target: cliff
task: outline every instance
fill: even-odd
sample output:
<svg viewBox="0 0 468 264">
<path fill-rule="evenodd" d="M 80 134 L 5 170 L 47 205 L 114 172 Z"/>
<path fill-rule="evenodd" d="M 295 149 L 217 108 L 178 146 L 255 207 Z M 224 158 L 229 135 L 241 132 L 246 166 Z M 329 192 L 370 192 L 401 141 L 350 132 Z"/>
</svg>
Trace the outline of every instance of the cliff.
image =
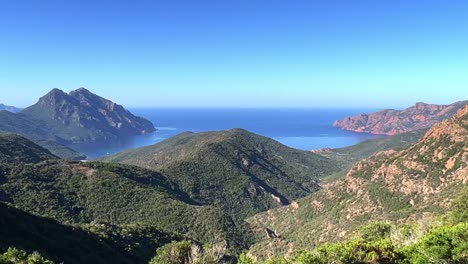
<svg viewBox="0 0 468 264">
<path fill-rule="evenodd" d="M 439 105 L 422 103 L 418 103 L 415 105 L 404 110 L 395 110 L 389 109 L 369 114 L 362 113 L 353 117 L 347 117 L 342 120 L 338 120 L 334 122 L 333 126 L 341 129 L 359 132 L 365 132 L 375 134 L 395 135 L 412 131 L 429 128 L 435 124 L 454 115 L 456 111 L 468 104 L 468 101 L 462 101 L 447 105 Z"/>
</svg>

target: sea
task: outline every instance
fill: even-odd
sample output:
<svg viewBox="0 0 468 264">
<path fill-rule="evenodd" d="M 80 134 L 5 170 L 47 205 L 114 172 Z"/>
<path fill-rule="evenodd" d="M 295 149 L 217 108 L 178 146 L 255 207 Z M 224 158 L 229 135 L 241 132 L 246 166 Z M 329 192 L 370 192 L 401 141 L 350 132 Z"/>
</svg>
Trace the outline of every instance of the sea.
<svg viewBox="0 0 468 264">
<path fill-rule="evenodd" d="M 146 118 L 154 123 L 157 131 L 148 135 L 136 136 L 121 142 L 94 144 L 83 144 L 70 146 L 86 155 L 91 159 L 114 154 L 129 149 L 155 144 L 185 131 L 197 132 L 227 130 L 234 128 L 242 128 L 258 134 L 272 138 L 288 146 L 303 150 L 311 150 L 323 148 L 338 148 L 353 145 L 367 139 L 383 137 L 366 133 L 357 133 L 334 128 L 332 125 L 335 120 L 365 112 L 367 113 L 376 111 L 378 109 L 199 109 L 186 108 L 182 109 L 166 108 L 136 108 L 129 110 L 134 114 Z"/>
</svg>

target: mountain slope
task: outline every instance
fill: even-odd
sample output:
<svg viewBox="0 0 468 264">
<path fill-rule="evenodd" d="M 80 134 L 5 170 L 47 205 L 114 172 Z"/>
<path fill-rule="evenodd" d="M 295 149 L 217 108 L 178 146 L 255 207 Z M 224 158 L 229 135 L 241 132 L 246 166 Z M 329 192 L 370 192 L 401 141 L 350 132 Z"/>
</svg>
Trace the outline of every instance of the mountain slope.
<svg viewBox="0 0 468 264">
<path fill-rule="evenodd" d="M 46 95 L 40 98 L 37 103 L 21 111 L 22 115 L 31 120 L 42 123 L 48 130 L 50 134 L 65 142 L 93 142 L 107 140 L 116 140 L 120 138 L 147 133 L 155 131 L 154 126 L 148 120 L 135 116 L 121 106 L 94 94 L 83 88 L 80 88 L 67 94 L 58 89 L 54 89 Z"/>
<path fill-rule="evenodd" d="M 381 138 L 369 139 L 348 147 L 338 148 L 333 149 L 329 148 L 320 149 L 311 151 L 313 152 L 337 161 L 343 168 L 349 169 L 350 166 L 356 162 L 369 157 L 377 152 L 393 149 L 400 149 L 411 145 L 417 142 L 429 129 L 421 129 L 413 131 Z"/>
<path fill-rule="evenodd" d="M 58 157 L 52 154 L 47 150 L 25 138 L 21 136 L 14 134 L 0 134 L 0 163 L 11 163 L 18 162 L 31 163 L 35 163 L 46 160 L 51 159 L 58 159 Z"/>
<path fill-rule="evenodd" d="M 29 118 L 23 114 L 19 113 L 14 113 L 7 111 L 0 111 L 0 132 L 16 133 L 25 136 L 29 138 L 44 139 L 55 141 L 60 141 L 60 138 L 58 138 L 48 130 L 46 126 L 43 122 Z"/>
<path fill-rule="evenodd" d="M 162 232 L 186 235 L 196 240 L 204 242 L 220 240 L 226 240 L 230 242 L 238 238 L 233 233 L 233 227 L 229 224 L 231 220 L 223 215 L 223 210 L 209 206 L 199 206 L 174 184 L 163 176 L 155 172 L 135 167 L 105 163 L 58 161 L 47 161 L 35 164 L 0 164 L 0 201 L 14 206 L 20 209 L 37 215 L 50 217 L 64 223 L 84 224 L 91 223 L 107 223 L 113 225 L 128 225 L 139 224 L 156 228 Z"/>
<path fill-rule="evenodd" d="M 33 215 L 0 203 L 0 253 L 11 247 L 24 249 L 29 252 L 36 251 L 51 258 L 57 263 L 137 263 L 147 263 L 157 247 L 161 246 L 171 241 L 172 237 L 153 228 L 126 227 L 122 228 L 100 224 L 76 226 L 64 225 L 54 220 Z"/>
<path fill-rule="evenodd" d="M 248 221 L 260 232 L 261 241 L 251 248 L 251 251 L 264 257 L 269 254 L 284 254 L 289 250 L 300 248 L 310 248 L 320 242 L 339 240 L 347 237 L 361 225 L 376 220 L 403 222 L 412 222 L 446 211 L 450 205 L 451 200 L 459 194 L 468 181 L 468 106 L 464 106 L 453 118 L 434 125 L 416 144 L 399 151 L 392 150 L 379 153 L 354 165 L 345 178 L 325 184 L 321 190 L 289 206 L 256 215 Z M 266 238 L 261 232 L 266 229 L 275 231 L 275 239 Z"/>
<path fill-rule="evenodd" d="M 357 132 L 366 132 L 374 134 L 379 134 L 394 135 L 430 127 L 444 119 L 450 118 L 458 110 L 468 104 L 468 101 L 461 101 L 448 105 L 436 105 L 432 104 L 418 103 L 414 106 L 408 108 L 404 110 L 384 110 L 369 114 L 362 114 L 352 117 L 346 117 L 345 119 L 335 121 L 333 125 L 336 127 Z"/>
<path fill-rule="evenodd" d="M 51 152 L 53 155 L 57 156 L 62 159 L 67 160 L 85 160 L 87 157 L 83 154 L 71 148 L 64 145 L 58 143 L 54 141 L 41 139 L 31 139 L 31 141 L 44 148 Z"/>
<path fill-rule="evenodd" d="M 287 147 L 271 139 L 257 135 L 241 129 L 234 129 L 228 131 L 197 133 L 184 133 L 155 145 L 128 151 L 106 158 L 106 161 L 125 163 L 157 170 L 176 183 L 195 200 L 201 203 L 218 205 L 223 207 L 240 219 L 261 211 L 279 206 L 318 190 L 318 184 L 319 178 L 340 170 L 331 160 L 316 154 Z"/>
<path fill-rule="evenodd" d="M 16 107 L 3 104 L 0 104 L 0 111 L 4 110 L 7 111 L 15 113 L 21 111 L 21 109 Z"/>
</svg>

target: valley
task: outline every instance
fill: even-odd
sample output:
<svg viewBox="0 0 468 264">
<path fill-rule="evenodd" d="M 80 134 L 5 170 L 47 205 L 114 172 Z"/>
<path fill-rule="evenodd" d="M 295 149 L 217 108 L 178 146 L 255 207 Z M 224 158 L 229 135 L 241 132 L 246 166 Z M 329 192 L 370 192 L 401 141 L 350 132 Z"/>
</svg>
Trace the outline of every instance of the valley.
<svg viewBox="0 0 468 264">
<path fill-rule="evenodd" d="M 185 132 L 149 146 L 128 150 L 92 161 L 73 161 L 82 158 L 78 153 L 45 135 L 40 138 L 28 133 L 13 134 L 15 123 L 8 123 L 11 132 L 0 134 L 0 209 L 4 212 L 0 217 L 0 231 L 7 239 L 0 240 L 0 250 L 15 247 L 29 252 L 36 251 L 55 262 L 80 263 L 91 261 L 97 263 L 167 263 L 169 250 L 178 250 L 187 259 L 200 258 L 206 263 L 262 263 L 273 257 L 282 263 L 310 263 L 296 260 L 305 249 L 312 258 L 327 258 L 314 251 L 332 243 L 337 246 L 355 238 L 364 243 L 363 228 L 378 228 L 382 225 L 389 230 L 397 230 L 405 225 L 419 226 L 425 221 L 427 226 L 419 231 L 418 239 L 432 232 L 438 217 L 452 218 L 457 211 L 451 203 L 463 195 L 467 177 L 467 105 L 451 117 L 431 127 L 380 138 L 369 139 L 352 146 L 308 151 L 291 148 L 272 139 L 241 129 L 195 133 Z M 68 95 L 55 90 L 40 100 L 40 106 L 57 99 L 63 105 Z M 86 246 L 75 245 L 73 254 L 64 248 L 55 248 L 56 241 L 65 241 L 64 246 L 77 240 L 88 241 Z M 39 117 L 31 118 L 21 114 L 6 114 L 2 112 L 4 116 L 18 115 L 30 124 L 47 122 Z M 69 94 L 80 98 L 94 97 L 89 91 L 80 90 Z M 78 107 L 69 117 L 82 116 L 85 108 Z M 414 257 L 408 253 L 398 253 L 401 260 Z M 89 247 L 97 248 L 97 253 L 85 254 Z M 34 236 L 34 240 L 23 238 L 24 233 Z M 71 124 L 63 131 L 76 131 Z M 110 108 L 108 116 L 119 116 Z M 464 217 L 451 224 L 465 223 Z M 87 134 L 97 130 L 84 127 Z M 396 251 L 400 250 L 399 244 L 392 242 Z M 378 256 L 391 262 L 390 256 Z M 193 249 L 200 252 L 198 257 L 193 254 Z"/>
</svg>

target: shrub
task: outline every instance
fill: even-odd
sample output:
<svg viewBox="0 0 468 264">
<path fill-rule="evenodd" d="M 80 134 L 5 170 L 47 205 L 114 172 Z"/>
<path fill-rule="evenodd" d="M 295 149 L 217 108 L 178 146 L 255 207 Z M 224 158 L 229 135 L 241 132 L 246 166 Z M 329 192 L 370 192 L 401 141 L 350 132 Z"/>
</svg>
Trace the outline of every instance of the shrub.
<svg viewBox="0 0 468 264">
<path fill-rule="evenodd" d="M 451 263 L 455 264 L 468 263 L 468 223 L 463 223 L 453 226 L 444 226 L 434 229 L 424 236 L 418 242 L 411 245 L 404 249 L 403 250 L 407 256 L 407 263 L 423 264 L 424 263 Z"/>
<path fill-rule="evenodd" d="M 17 248 L 9 248 L 7 251 L 2 254 L 0 254 L 0 264 L 51 264 L 55 263 L 42 257 L 39 253 L 35 252 L 32 252 L 34 253 L 28 255 L 25 251 L 16 249 Z"/>
</svg>

